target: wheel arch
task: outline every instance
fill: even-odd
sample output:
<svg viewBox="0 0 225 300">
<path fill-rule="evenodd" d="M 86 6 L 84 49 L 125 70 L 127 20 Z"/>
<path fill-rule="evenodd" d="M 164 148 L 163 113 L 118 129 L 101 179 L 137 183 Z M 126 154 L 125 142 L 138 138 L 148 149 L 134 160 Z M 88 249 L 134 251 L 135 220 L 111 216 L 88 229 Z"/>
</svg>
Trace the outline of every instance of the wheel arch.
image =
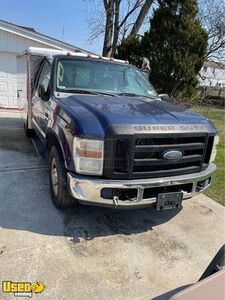
<svg viewBox="0 0 225 300">
<path fill-rule="evenodd" d="M 61 143 L 56 133 L 52 130 L 48 130 L 46 136 L 46 147 L 49 152 L 53 146 L 55 146 L 57 150 L 58 150 L 62 160 L 63 160 L 66 168 L 67 168 L 67 162 L 65 154 Z"/>
</svg>

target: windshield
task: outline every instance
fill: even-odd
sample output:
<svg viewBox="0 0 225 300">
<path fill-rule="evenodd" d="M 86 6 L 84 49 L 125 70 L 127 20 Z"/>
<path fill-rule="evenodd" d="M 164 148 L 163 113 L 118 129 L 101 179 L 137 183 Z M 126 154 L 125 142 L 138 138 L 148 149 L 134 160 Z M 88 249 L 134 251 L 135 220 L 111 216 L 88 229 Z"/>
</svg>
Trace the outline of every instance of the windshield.
<svg viewBox="0 0 225 300">
<path fill-rule="evenodd" d="M 64 59 L 59 59 L 57 67 L 56 85 L 57 91 L 66 92 L 78 92 L 84 91 L 96 93 L 103 93 L 117 95 L 123 94 L 144 96 L 147 97 L 156 97 L 157 94 L 153 87 L 142 73 L 141 71 L 134 67 L 129 65 L 124 65 L 106 62 L 102 61 L 86 60 L 71 58 Z"/>
</svg>

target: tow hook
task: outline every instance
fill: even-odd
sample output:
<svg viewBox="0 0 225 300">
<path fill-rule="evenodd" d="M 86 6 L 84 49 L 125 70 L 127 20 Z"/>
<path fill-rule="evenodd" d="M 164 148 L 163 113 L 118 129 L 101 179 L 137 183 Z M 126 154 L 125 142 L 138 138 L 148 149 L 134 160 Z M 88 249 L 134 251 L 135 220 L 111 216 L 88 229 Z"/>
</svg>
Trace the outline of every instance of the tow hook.
<svg viewBox="0 0 225 300">
<path fill-rule="evenodd" d="M 118 196 L 114 196 L 113 198 L 113 202 L 116 207 L 118 206 L 118 200 L 119 200 Z"/>
</svg>

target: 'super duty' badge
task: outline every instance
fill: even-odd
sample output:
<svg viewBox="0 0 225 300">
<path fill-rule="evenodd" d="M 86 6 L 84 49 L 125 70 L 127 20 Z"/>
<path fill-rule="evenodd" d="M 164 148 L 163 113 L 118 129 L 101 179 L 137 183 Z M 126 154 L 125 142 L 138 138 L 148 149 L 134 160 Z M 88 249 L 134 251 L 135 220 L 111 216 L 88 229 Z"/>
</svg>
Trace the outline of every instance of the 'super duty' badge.
<svg viewBox="0 0 225 300">
<path fill-rule="evenodd" d="M 183 156 L 183 152 L 179 150 L 169 150 L 165 152 L 164 151 L 163 157 L 164 159 L 171 160 L 180 160 Z"/>
</svg>

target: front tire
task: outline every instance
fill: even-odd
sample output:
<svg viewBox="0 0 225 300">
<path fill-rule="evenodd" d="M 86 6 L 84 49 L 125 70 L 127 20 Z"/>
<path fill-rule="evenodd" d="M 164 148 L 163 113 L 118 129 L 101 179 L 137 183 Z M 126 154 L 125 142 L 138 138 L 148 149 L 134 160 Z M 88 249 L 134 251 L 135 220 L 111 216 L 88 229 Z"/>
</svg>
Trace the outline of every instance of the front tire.
<svg viewBox="0 0 225 300">
<path fill-rule="evenodd" d="M 69 193 L 67 186 L 67 173 L 65 168 L 63 159 L 61 154 L 55 146 L 53 146 L 50 151 L 49 158 L 49 172 L 50 190 L 52 201 L 56 208 L 61 209 L 75 206 L 77 203 L 76 199 L 72 198 L 70 194 Z"/>
</svg>

